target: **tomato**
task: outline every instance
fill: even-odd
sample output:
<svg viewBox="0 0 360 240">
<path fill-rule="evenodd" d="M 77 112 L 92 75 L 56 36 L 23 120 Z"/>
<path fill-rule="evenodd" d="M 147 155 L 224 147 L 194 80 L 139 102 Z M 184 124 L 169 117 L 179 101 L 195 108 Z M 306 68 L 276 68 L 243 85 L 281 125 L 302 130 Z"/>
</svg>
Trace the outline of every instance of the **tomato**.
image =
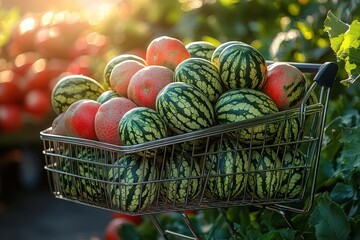
<svg viewBox="0 0 360 240">
<path fill-rule="evenodd" d="M 131 220 L 123 218 L 114 218 L 116 219 L 112 219 L 108 224 L 105 229 L 104 238 L 104 240 L 120 240 L 120 238 L 118 232 L 119 228 L 124 224 L 133 224 L 131 221 Z"/>
<path fill-rule="evenodd" d="M 113 211 L 112 216 L 113 219 L 118 218 L 125 219 L 129 220 L 136 225 L 140 225 L 143 221 L 143 218 L 140 216 L 133 216 L 129 215 L 116 212 L 114 212 Z"/>
<path fill-rule="evenodd" d="M 20 106 L 15 104 L 2 104 L 4 105 L 0 105 L 0 132 L 15 132 L 21 130 L 23 126 L 22 114 L 22 110 Z"/>
<path fill-rule="evenodd" d="M 34 90 L 29 91 L 25 96 L 24 101 L 24 110 L 33 115 L 43 118 L 48 114 L 51 109 L 51 105 L 50 94 L 48 91 L 34 89 Z"/>
<path fill-rule="evenodd" d="M 16 82 L 16 74 L 9 70 L 5 70 L 5 71 L 0 72 L 0 104 L 5 103 L 12 103 L 19 102 L 21 98 L 20 88 Z"/>
</svg>

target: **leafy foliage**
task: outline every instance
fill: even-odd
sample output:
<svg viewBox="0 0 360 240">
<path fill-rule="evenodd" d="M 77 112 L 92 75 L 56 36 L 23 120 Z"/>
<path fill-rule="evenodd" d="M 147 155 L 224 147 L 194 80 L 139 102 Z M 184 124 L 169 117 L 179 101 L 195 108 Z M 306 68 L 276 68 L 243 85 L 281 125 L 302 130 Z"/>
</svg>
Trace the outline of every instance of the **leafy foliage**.
<svg viewBox="0 0 360 240">
<path fill-rule="evenodd" d="M 331 48 L 335 52 L 339 59 L 345 61 L 345 69 L 349 76 L 349 78 L 342 81 L 343 85 L 348 85 L 355 82 L 356 80 L 360 78 L 360 22 L 354 20 L 350 25 L 343 22 L 339 19 L 329 10 L 325 23 L 325 27 L 324 31 L 328 32 L 330 38 Z"/>
</svg>

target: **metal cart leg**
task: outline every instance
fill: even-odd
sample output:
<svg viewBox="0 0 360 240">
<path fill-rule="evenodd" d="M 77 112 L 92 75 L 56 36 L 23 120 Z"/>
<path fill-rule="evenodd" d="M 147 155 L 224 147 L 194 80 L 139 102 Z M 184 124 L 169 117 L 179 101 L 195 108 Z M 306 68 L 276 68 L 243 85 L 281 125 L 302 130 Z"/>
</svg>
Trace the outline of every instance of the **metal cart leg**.
<svg viewBox="0 0 360 240">
<path fill-rule="evenodd" d="M 148 215 L 148 216 L 155 227 L 161 236 L 162 238 L 166 240 L 167 238 L 165 233 L 163 229 L 162 228 L 154 215 Z"/>
<path fill-rule="evenodd" d="M 188 217 L 185 212 L 181 212 L 180 214 L 182 217 L 187 226 L 191 232 L 193 236 L 193 237 L 188 236 L 165 229 L 167 230 L 164 230 L 160 225 L 160 224 L 154 215 L 150 215 L 148 216 L 153 224 L 160 234 L 163 239 L 168 240 L 167 235 L 171 235 L 177 237 L 181 239 L 196 240 L 201 240 L 197 232 L 192 225 Z"/>
</svg>

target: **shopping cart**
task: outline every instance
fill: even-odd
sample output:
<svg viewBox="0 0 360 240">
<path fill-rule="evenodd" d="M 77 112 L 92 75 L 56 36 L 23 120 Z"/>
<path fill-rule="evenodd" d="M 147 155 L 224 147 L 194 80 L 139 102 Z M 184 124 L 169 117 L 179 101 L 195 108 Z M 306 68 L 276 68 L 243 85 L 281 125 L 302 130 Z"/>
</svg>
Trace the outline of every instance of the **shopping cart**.
<svg viewBox="0 0 360 240">
<path fill-rule="evenodd" d="M 44 147 L 43 153 L 46 161 L 45 167 L 51 192 L 58 198 L 85 205 L 132 215 L 147 215 L 165 240 L 170 234 L 185 239 L 201 239 L 184 211 L 191 210 L 216 208 L 222 212 L 228 207 L 255 206 L 274 210 L 285 216 L 285 212 L 305 213 L 311 209 L 313 201 L 327 107 L 330 90 L 335 80 L 338 68 L 335 63 L 329 62 L 324 64 L 290 63 L 303 72 L 315 75 L 300 107 L 252 119 L 225 125 L 219 125 L 197 131 L 165 138 L 131 146 L 118 146 L 101 142 L 51 134 L 51 128 L 44 130 L 40 134 Z M 192 233 L 193 237 L 163 229 L 155 215 L 167 212 L 179 212 Z M 245 144 L 241 141 L 241 130 L 253 133 L 260 128 L 264 130 L 264 134 L 271 134 L 266 130 L 273 125 L 278 126 L 276 141 L 252 142 L 252 135 L 249 142 Z M 224 166 L 219 161 L 224 158 L 239 158 L 242 163 L 236 171 L 223 171 Z M 214 142 L 220 145 L 231 138 L 233 149 L 214 147 Z M 169 164 L 175 174 L 166 174 Z M 277 163 L 271 159 L 274 153 L 277 158 Z M 186 161 L 187 172 L 182 167 Z M 303 203 L 310 196 L 309 202 Z M 317 99 L 315 102 L 308 99 Z"/>
</svg>

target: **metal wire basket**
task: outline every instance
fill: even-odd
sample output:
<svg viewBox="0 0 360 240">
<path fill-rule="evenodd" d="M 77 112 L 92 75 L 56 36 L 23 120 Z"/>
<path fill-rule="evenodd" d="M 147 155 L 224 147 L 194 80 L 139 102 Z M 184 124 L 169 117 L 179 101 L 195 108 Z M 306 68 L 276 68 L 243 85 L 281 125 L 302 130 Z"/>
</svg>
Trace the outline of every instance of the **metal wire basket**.
<svg viewBox="0 0 360 240">
<path fill-rule="evenodd" d="M 166 212 L 251 205 L 296 212 L 305 212 L 311 208 L 314 192 L 329 93 L 337 72 L 336 63 L 314 64 L 291 63 L 304 72 L 317 73 L 300 107 L 257 118 L 225 125 L 220 125 L 189 133 L 169 137 L 133 146 L 120 146 L 89 140 L 51 134 L 50 128 L 39 133 L 44 145 L 45 166 L 51 190 L 55 197 L 94 207 L 125 213 L 131 215 L 148 215 Z M 274 124 L 278 126 L 278 131 L 271 141 L 254 142 L 254 133 L 261 128 L 265 135 L 271 134 L 266 130 Z M 251 133 L 249 141 L 244 145 L 241 133 L 245 130 Z M 308 100 L 312 94 L 316 94 L 318 102 L 309 105 Z M 304 210 L 303 201 L 310 194 L 311 202 Z M 232 148 L 213 147 L 226 144 L 229 138 L 232 143 Z M 233 161 L 222 161 L 225 159 L 237 159 Z"/>
</svg>

